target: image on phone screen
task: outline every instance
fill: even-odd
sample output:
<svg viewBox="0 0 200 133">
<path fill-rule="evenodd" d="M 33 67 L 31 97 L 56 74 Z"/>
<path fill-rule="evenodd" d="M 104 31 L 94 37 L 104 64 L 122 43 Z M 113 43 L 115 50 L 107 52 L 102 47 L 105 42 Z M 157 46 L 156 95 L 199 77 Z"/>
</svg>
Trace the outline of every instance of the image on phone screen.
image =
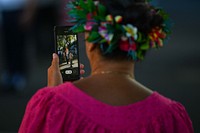
<svg viewBox="0 0 200 133">
<path fill-rule="evenodd" d="M 64 81 L 73 81 L 79 79 L 80 75 L 79 62 L 78 43 L 78 35 L 69 30 L 70 27 L 66 26 L 56 26 L 55 28 L 56 52 L 58 54 L 59 58 L 59 65 L 62 76 Z"/>
</svg>

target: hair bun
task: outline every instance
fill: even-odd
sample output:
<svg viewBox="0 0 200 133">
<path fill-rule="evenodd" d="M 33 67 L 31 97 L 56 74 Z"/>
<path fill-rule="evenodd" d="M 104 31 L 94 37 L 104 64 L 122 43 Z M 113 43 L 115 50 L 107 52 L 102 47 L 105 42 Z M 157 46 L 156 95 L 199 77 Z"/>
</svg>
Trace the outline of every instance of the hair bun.
<svg viewBox="0 0 200 133">
<path fill-rule="evenodd" d="M 123 16 L 123 24 L 132 24 L 137 27 L 140 31 L 146 34 L 150 32 L 154 27 L 161 26 L 163 22 L 164 21 L 162 16 L 157 13 L 156 9 L 152 6 L 151 6 L 144 0 L 137 0 L 133 1 L 129 0 L 117 0 L 114 2 L 109 1 L 105 0 L 102 0 L 104 4 L 108 7 L 108 12 L 114 16 L 116 15 L 120 15 Z M 120 7 L 118 6 L 123 7 L 120 9 L 116 7 Z"/>
</svg>

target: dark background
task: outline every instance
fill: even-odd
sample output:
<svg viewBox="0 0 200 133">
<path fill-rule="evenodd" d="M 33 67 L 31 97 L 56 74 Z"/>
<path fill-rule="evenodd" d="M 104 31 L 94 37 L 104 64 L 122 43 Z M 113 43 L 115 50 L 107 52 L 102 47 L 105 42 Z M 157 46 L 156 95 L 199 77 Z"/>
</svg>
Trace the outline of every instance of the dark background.
<svg viewBox="0 0 200 133">
<path fill-rule="evenodd" d="M 169 40 L 163 48 L 159 50 L 153 50 L 148 53 L 145 60 L 136 64 L 136 79 L 148 87 L 166 96 L 182 103 L 185 107 L 192 121 L 196 133 L 200 133 L 200 108 L 199 104 L 200 98 L 200 61 L 200 14 L 200 0 L 178 0 L 174 1 L 166 0 L 160 0 L 159 5 L 163 7 L 170 15 L 173 22 L 173 31 Z M 47 80 L 47 68 L 49 67 L 51 60 L 51 53 L 47 52 L 42 54 L 38 54 L 38 50 L 32 42 L 32 38 L 28 38 L 26 49 L 26 55 L 28 71 L 28 80 L 26 89 L 21 94 L 9 93 L 0 93 L 0 133 L 10 133 L 17 132 L 18 129 L 23 116 L 26 105 L 31 96 L 40 88 L 45 87 Z M 89 65 L 85 54 L 83 40 L 82 38 L 80 46 L 80 58 L 82 63 L 85 64 L 86 76 L 90 73 Z M 3 64 L 1 63 L 3 59 L 2 51 L 1 32 L 0 34 L 0 75 L 3 71 Z M 44 36 L 44 40 L 50 40 Z M 41 30 L 41 34 L 46 32 Z"/>
</svg>

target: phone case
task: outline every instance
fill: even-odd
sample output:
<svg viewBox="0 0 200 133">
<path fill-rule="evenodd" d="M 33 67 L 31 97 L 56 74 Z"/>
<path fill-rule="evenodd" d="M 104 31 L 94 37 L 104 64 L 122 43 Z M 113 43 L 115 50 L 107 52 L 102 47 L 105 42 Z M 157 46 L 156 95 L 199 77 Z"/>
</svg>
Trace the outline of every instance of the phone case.
<svg viewBox="0 0 200 133">
<path fill-rule="evenodd" d="M 78 39 L 78 34 L 74 33 L 70 30 L 71 26 L 55 26 L 54 29 L 55 46 L 55 50 L 59 57 L 59 65 L 60 69 L 63 79 L 63 81 L 74 81 L 79 79 L 80 77 L 80 69 L 79 58 Z"/>
</svg>

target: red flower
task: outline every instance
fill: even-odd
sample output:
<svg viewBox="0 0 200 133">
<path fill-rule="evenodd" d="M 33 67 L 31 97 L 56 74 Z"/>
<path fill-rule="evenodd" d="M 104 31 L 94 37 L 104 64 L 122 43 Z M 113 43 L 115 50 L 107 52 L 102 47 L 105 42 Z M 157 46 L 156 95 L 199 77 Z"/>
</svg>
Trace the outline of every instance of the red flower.
<svg viewBox="0 0 200 133">
<path fill-rule="evenodd" d="M 88 13 L 86 17 L 88 21 L 92 20 L 93 13 L 92 15 L 92 13 Z"/>
<path fill-rule="evenodd" d="M 154 48 L 155 44 L 156 42 L 159 46 L 163 46 L 163 40 L 162 39 L 166 38 L 166 34 L 162 31 L 162 29 L 158 27 L 155 28 L 151 30 L 153 31 L 149 34 L 149 38 L 151 39 L 151 42 Z"/>
<path fill-rule="evenodd" d="M 126 51 L 127 52 L 131 50 L 131 51 L 135 51 L 136 49 L 136 44 L 134 41 L 131 45 L 128 40 L 121 40 L 119 46 L 119 47 L 122 51 Z"/>
</svg>

